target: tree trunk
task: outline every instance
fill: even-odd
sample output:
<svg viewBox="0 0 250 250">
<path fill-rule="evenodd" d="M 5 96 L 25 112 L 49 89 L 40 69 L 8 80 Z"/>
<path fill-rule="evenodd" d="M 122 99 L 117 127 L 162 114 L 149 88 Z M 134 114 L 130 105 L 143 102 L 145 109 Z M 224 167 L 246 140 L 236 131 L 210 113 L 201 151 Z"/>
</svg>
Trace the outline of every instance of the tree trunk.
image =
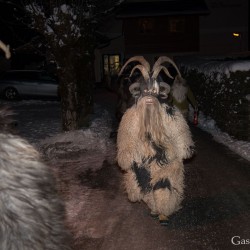
<svg viewBox="0 0 250 250">
<path fill-rule="evenodd" d="M 60 54 L 60 58 L 56 58 L 59 63 L 58 75 L 60 83 L 61 110 L 62 114 L 62 127 L 64 131 L 67 131 L 79 129 L 82 126 L 87 124 L 87 120 L 88 116 L 92 111 L 93 107 L 93 94 L 92 87 L 93 81 L 92 74 L 92 64 L 90 60 L 83 60 L 84 58 L 77 57 L 77 53 L 71 50 Z"/>
</svg>

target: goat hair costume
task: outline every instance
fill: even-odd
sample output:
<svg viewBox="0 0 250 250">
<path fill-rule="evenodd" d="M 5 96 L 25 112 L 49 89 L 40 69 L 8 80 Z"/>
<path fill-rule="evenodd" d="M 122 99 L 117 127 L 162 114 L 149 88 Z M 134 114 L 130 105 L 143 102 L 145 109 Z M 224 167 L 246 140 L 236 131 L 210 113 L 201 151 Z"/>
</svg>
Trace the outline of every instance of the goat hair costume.
<svg viewBox="0 0 250 250">
<path fill-rule="evenodd" d="M 158 215 L 169 216 L 180 208 L 180 204 L 183 198 L 184 182 L 184 176 L 183 159 L 189 158 L 193 153 L 194 145 L 188 125 L 179 110 L 162 101 L 167 98 L 170 88 L 168 84 L 156 81 L 156 77 L 162 69 L 168 76 L 172 78 L 167 69 L 161 65 L 164 61 L 173 64 L 178 71 L 178 69 L 172 60 L 167 57 L 160 57 L 153 67 L 152 76 L 149 72 L 150 67 L 143 57 L 138 56 L 130 58 L 122 69 L 131 61 L 138 61 L 142 64 L 137 65 L 131 73 L 136 69 L 140 70 L 143 76 L 143 79 L 131 85 L 130 91 L 136 100 L 135 104 L 125 112 L 119 126 L 117 140 L 117 158 L 119 166 L 125 171 L 124 178 L 125 189 L 128 195 L 129 200 L 133 202 L 140 201 L 144 201 L 150 209 L 152 214 Z"/>
<path fill-rule="evenodd" d="M 0 109 L 0 250 L 32 250 L 36 249 L 43 250 L 70 250 L 71 237 L 67 229 L 64 224 L 65 214 L 65 210 L 64 205 L 57 192 L 54 178 L 48 166 L 43 163 L 37 150 L 25 140 L 18 136 L 9 133 L 8 127 L 12 124 L 10 109 Z"/>
</svg>

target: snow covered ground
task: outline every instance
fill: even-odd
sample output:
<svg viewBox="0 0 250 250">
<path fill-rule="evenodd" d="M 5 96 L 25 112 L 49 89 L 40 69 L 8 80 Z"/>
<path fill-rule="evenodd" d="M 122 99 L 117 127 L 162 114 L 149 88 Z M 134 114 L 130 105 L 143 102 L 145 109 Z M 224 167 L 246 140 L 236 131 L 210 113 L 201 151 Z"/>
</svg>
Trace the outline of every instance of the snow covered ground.
<svg viewBox="0 0 250 250">
<path fill-rule="evenodd" d="M 203 130 L 209 133 L 213 136 L 214 140 L 227 146 L 228 148 L 247 160 L 250 161 L 250 142 L 236 140 L 228 135 L 227 133 L 223 132 L 216 126 L 216 122 L 212 119 L 208 117 L 205 117 L 201 111 L 199 114 L 199 122 L 197 126 Z M 191 122 L 193 118 L 192 113 L 193 112 L 190 112 L 189 118 Z"/>
<path fill-rule="evenodd" d="M 75 160 L 75 157 L 83 165 L 91 166 L 91 171 L 96 171 L 102 167 L 103 161 L 107 160 L 112 163 L 115 159 L 115 145 L 114 140 L 110 138 L 110 134 L 112 130 L 112 116 L 107 110 L 103 110 L 101 106 L 95 105 L 95 113 L 92 117 L 92 121 L 90 127 L 81 129 L 76 131 L 72 131 L 59 133 L 52 135 L 37 142 L 36 145 L 40 151 L 42 151 L 47 160 L 63 161 L 68 161 Z M 51 125 L 48 124 L 48 129 L 52 130 L 51 129 Z M 55 132 L 58 128 L 54 128 Z"/>
</svg>

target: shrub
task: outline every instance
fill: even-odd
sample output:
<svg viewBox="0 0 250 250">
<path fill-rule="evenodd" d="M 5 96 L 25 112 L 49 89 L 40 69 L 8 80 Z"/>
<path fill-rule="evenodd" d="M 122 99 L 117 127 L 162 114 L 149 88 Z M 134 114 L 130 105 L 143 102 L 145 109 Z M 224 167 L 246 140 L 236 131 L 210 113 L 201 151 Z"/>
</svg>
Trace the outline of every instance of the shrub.
<svg viewBox="0 0 250 250">
<path fill-rule="evenodd" d="M 215 120 L 219 128 L 237 139 L 250 141 L 250 130 L 249 126 L 250 122 L 250 103 L 246 97 L 250 92 L 250 71 L 240 71 L 230 72 L 227 74 L 224 72 L 211 72 L 207 74 L 196 69 L 189 69 L 182 65 L 182 72 L 184 72 L 184 76 L 193 91 L 199 105 L 200 110 L 207 116 L 208 116 Z"/>
</svg>

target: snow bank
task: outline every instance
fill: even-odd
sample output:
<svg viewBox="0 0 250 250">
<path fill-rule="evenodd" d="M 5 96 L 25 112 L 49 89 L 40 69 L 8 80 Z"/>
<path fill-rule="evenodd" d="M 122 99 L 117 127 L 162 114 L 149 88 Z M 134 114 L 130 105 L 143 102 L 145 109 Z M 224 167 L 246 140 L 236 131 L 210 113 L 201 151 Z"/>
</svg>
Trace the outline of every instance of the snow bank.
<svg viewBox="0 0 250 250">
<path fill-rule="evenodd" d="M 201 129 L 211 134 L 212 135 L 214 140 L 226 146 L 231 150 L 239 155 L 243 158 L 249 161 L 250 161 L 250 142 L 238 140 L 234 139 L 227 134 L 227 133 L 223 132 L 217 127 L 216 123 L 212 118 L 204 116 L 204 115 L 200 110 L 199 115 L 199 122 L 197 126 Z M 190 107 L 189 119 L 192 123 L 193 115 L 193 110 L 191 106 Z"/>
<path fill-rule="evenodd" d="M 61 161 L 68 162 L 75 161 L 82 162 L 83 165 L 89 166 L 92 170 L 101 168 L 102 165 L 105 160 L 112 162 L 115 160 L 115 144 L 112 139 L 109 138 L 112 127 L 112 120 L 110 114 L 105 110 L 103 111 L 100 107 L 97 112 L 92 118 L 91 126 L 88 128 L 84 128 L 79 130 L 66 132 L 58 134 L 52 137 L 46 138 L 40 141 L 38 146 L 39 150 L 43 153 L 45 159 L 51 161 Z"/>
<path fill-rule="evenodd" d="M 178 57 L 176 60 L 177 64 L 181 67 L 185 67 L 186 70 L 192 70 L 192 69 L 196 70 L 200 73 L 204 73 L 205 75 L 209 77 L 213 75 L 213 73 L 217 72 L 221 74 L 226 74 L 227 77 L 230 77 L 230 72 L 243 71 L 250 71 L 250 60 L 228 60 L 220 58 L 213 58 L 199 57 L 195 57 L 191 56 L 193 57 Z"/>
</svg>

